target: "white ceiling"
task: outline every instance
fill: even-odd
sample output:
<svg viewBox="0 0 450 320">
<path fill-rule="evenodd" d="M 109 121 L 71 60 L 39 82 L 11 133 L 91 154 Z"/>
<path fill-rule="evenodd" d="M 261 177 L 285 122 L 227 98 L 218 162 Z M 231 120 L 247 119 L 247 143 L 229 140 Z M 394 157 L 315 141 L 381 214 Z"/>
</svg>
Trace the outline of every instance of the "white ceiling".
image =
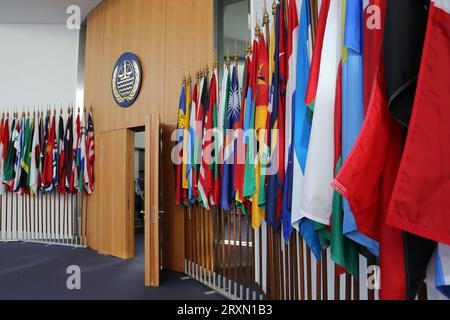
<svg viewBox="0 0 450 320">
<path fill-rule="evenodd" d="M 79 6 L 81 10 L 82 22 L 90 12 L 103 0 L 0 0 L 0 23 L 7 24 L 65 24 L 69 14 L 66 13 L 67 7 L 74 4 Z"/>
</svg>

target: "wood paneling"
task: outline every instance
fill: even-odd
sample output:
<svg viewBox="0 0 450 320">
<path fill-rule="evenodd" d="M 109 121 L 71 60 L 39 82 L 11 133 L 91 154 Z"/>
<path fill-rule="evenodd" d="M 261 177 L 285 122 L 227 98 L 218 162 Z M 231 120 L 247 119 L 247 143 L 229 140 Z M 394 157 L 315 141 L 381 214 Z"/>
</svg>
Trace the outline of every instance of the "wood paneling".
<svg viewBox="0 0 450 320">
<path fill-rule="evenodd" d="M 213 0 L 105 0 L 88 16 L 85 79 L 85 103 L 87 107 L 92 106 L 95 129 L 96 148 L 95 177 L 95 191 L 88 201 L 88 244 L 93 249 L 101 251 L 103 246 L 111 248 L 111 238 L 101 231 L 107 222 L 100 205 L 115 197 L 115 190 L 111 190 L 102 171 L 112 172 L 112 164 L 108 162 L 102 163 L 107 168 L 101 168 L 99 159 L 105 156 L 99 145 L 105 143 L 101 133 L 128 128 L 145 127 L 151 114 L 159 115 L 163 123 L 176 122 L 179 94 L 182 77 L 189 72 L 193 75 L 198 67 L 213 63 Z M 119 108 L 113 100 L 111 92 L 111 78 L 113 66 L 120 55 L 128 51 L 136 53 L 140 58 L 143 70 L 143 80 L 140 95 L 134 105 L 127 109 Z M 184 248 L 184 238 L 170 230 L 163 230 L 165 246 L 169 249 L 164 254 L 165 267 L 178 271 L 183 271 L 184 251 L 176 248 Z M 164 194 L 174 190 L 172 173 L 166 172 L 163 179 L 163 203 L 168 227 L 177 230 L 183 226 L 182 209 L 165 202 L 174 200 Z M 163 145 L 163 154 L 167 154 L 173 145 L 166 139 Z M 116 155 L 126 147 L 116 141 Z M 172 169 L 165 164 L 166 171 Z M 175 227 L 177 219 L 181 225 Z M 122 174 L 114 171 L 115 175 Z"/>
<path fill-rule="evenodd" d="M 133 149 L 128 147 L 134 145 L 134 137 L 131 131 L 126 129 L 116 130 L 117 131 L 102 132 L 100 136 L 100 174 L 102 177 L 99 187 L 103 194 L 110 195 L 105 197 L 100 197 L 99 221 L 98 230 L 98 249 L 100 253 L 119 257 L 124 259 L 128 259 L 134 257 L 134 235 L 132 207 L 130 197 L 135 196 L 128 190 L 133 190 L 133 180 L 132 165 Z M 117 147 L 122 145 L 122 149 Z"/>
<path fill-rule="evenodd" d="M 163 224 L 164 225 L 163 240 L 164 248 L 163 267 L 180 272 L 184 272 L 184 266 L 185 248 L 184 244 L 185 234 L 185 219 L 184 221 L 185 210 L 183 206 L 175 205 L 175 193 L 172 183 L 162 183 L 163 192 L 162 209 L 164 211 Z M 173 165 L 171 159 L 171 148 L 164 148 L 162 155 L 162 172 L 160 172 L 163 182 L 170 182 L 175 181 L 175 173 L 173 169 Z M 176 128 L 176 124 L 167 124 L 163 126 L 163 145 L 168 146 L 174 145 L 171 139 L 171 134 Z"/>
</svg>

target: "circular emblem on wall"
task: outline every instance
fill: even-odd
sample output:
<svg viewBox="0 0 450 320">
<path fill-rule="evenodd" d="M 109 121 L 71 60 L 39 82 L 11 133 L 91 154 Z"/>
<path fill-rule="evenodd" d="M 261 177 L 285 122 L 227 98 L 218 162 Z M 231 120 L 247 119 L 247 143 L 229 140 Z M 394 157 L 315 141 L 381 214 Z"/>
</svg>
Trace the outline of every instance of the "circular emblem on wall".
<svg viewBox="0 0 450 320">
<path fill-rule="evenodd" d="M 138 97 L 142 80 L 142 71 L 140 62 L 137 56 L 133 53 L 127 52 L 122 55 L 115 64 L 112 76 L 112 91 L 113 97 L 118 105 L 123 108 L 130 107 Z"/>
</svg>

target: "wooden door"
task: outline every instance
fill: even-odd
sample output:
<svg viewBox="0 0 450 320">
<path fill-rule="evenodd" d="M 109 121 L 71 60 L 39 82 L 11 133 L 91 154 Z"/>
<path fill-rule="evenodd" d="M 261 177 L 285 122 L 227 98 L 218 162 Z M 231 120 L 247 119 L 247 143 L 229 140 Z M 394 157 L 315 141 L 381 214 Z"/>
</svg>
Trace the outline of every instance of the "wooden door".
<svg viewBox="0 0 450 320">
<path fill-rule="evenodd" d="M 100 183 L 99 190 L 101 190 L 100 203 L 99 236 L 99 247 L 98 251 L 102 254 L 110 255 L 125 259 L 129 259 L 134 257 L 134 224 L 133 213 L 134 209 L 133 166 L 133 162 L 134 134 L 129 130 L 124 129 L 106 132 L 102 132 L 100 136 L 100 174 L 101 178 Z"/>
<path fill-rule="evenodd" d="M 158 287 L 160 280 L 160 228 L 159 193 L 159 177 L 160 155 L 160 120 L 159 115 L 152 115 L 146 118 L 146 184 L 145 188 L 146 192 L 145 207 L 145 285 L 148 286 Z"/>
</svg>

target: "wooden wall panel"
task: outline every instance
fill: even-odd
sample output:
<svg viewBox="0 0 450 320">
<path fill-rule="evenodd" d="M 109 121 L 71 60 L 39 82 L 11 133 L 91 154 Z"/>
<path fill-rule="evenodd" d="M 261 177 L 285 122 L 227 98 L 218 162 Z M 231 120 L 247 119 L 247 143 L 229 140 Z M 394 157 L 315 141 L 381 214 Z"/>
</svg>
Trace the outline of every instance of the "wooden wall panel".
<svg viewBox="0 0 450 320">
<path fill-rule="evenodd" d="M 100 173 L 102 177 L 99 187 L 105 196 L 100 198 L 99 222 L 98 229 L 99 242 L 98 244 L 100 253 L 128 259 L 134 256 L 134 236 L 132 208 L 130 205 L 130 197 L 135 195 L 128 191 L 133 190 L 132 177 L 130 168 L 132 169 L 134 150 L 128 147 L 134 145 L 134 136 L 130 130 L 122 129 L 120 130 L 100 133 Z M 126 195 L 124 196 L 113 196 L 115 195 Z M 116 147 L 121 145 L 123 148 Z"/>
<path fill-rule="evenodd" d="M 105 0 L 88 16 L 86 59 L 85 106 L 92 106 L 97 147 L 96 152 L 97 159 L 102 156 L 102 152 L 98 147 L 101 133 L 126 128 L 145 127 L 147 118 L 152 114 L 159 114 L 163 124 L 176 122 L 181 80 L 186 73 L 194 74 L 197 68 L 207 64 L 211 66 L 213 59 L 213 0 Z M 111 92 L 111 77 L 114 64 L 121 54 L 130 50 L 139 56 L 143 70 L 143 81 L 139 97 L 133 106 L 127 109 L 122 109 L 115 104 Z M 95 191 L 88 201 L 88 245 L 98 251 L 103 240 L 98 228 L 104 221 L 99 203 L 112 196 L 104 192 L 99 161 L 95 161 Z M 164 197 L 166 192 L 173 193 L 174 187 L 173 173 L 168 171 L 163 173 L 163 199 L 162 207 L 170 227 L 180 223 L 177 230 L 184 229 L 182 215 L 183 209 L 175 206 L 172 199 Z M 169 263 L 164 267 L 178 271 L 183 271 L 184 251 L 176 250 L 176 246 L 184 247 L 184 239 L 168 230 L 163 230 L 165 245 L 169 248 L 163 260 Z M 173 145 L 169 140 L 165 139 L 162 152 L 166 155 Z"/>
<path fill-rule="evenodd" d="M 195 73 L 199 68 L 207 65 L 211 68 L 214 59 L 213 40 L 213 0 L 167 0 L 167 6 L 166 67 L 165 92 L 166 102 L 164 110 L 164 119 L 166 123 L 171 122 L 176 122 L 177 118 L 177 107 L 179 100 L 179 92 L 183 77 L 189 73 L 195 77 Z"/>
<path fill-rule="evenodd" d="M 103 81 L 101 77 L 103 65 L 101 57 L 103 56 L 103 39 L 104 13 L 103 6 L 99 6 L 96 10 L 92 12 L 88 19 L 88 29 L 86 43 L 87 51 L 86 49 L 85 82 L 85 100 L 87 108 L 93 107 L 93 116 L 95 121 L 100 120 L 100 114 L 97 114 L 98 109 L 93 106 L 101 106 L 101 98 L 99 94 L 102 90 Z M 99 206 L 100 197 L 100 192 L 94 192 L 87 202 L 87 237 L 91 248 L 95 250 L 99 248 L 98 244 Z M 101 177 L 98 173 L 100 169 L 99 161 L 94 162 L 95 181 L 96 189 L 100 184 Z M 96 127 L 94 139 L 97 143 L 97 150 L 99 145 L 100 130 Z"/>
<path fill-rule="evenodd" d="M 184 219 L 185 211 L 184 207 L 175 204 L 175 195 L 174 188 L 172 183 L 163 183 L 163 195 L 161 209 L 165 212 L 163 220 L 164 228 L 163 237 L 164 251 L 163 264 L 165 268 L 180 272 L 184 272 L 184 265 L 185 249 L 184 242 L 185 236 Z M 164 148 L 162 155 L 163 162 L 162 167 L 162 180 L 168 182 L 175 181 L 175 176 L 171 159 L 171 148 Z M 163 126 L 163 145 L 169 146 L 173 144 L 170 139 L 172 133 L 176 128 L 176 124 L 167 124 Z"/>
</svg>

